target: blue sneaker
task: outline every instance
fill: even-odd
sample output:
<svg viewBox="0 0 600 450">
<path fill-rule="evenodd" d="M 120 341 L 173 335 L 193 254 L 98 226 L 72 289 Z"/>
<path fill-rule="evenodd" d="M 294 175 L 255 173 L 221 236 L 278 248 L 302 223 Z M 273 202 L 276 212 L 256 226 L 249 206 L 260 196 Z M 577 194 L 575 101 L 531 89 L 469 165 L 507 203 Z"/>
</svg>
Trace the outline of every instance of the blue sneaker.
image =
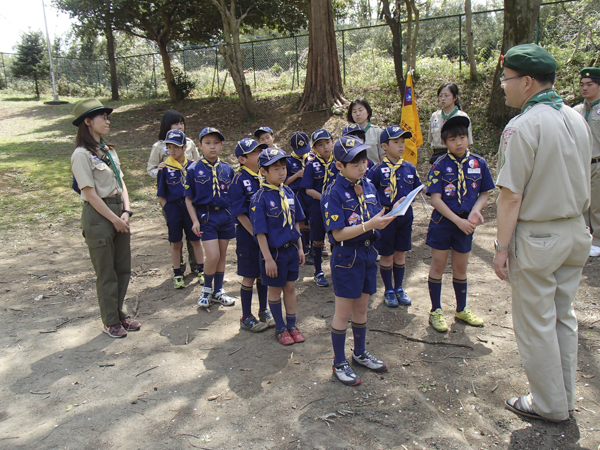
<svg viewBox="0 0 600 450">
<path fill-rule="evenodd" d="M 395 292 L 393 290 L 389 290 L 384 293 L 384 301 L 386 306 L 391 307 L 398 307 L 399 305 Z"/>
<path fill-rule="evenodd" d="M 406 306 L 411 305 L 412 301 L 404 291 L 405 290 L 401 287 L 396 290 L 395 294 L 398 301 L 399 305 L 404 306 Z"/>
<path fill-rule="evenodd" d="M 323 272 L 320 272 L 314 276 L 314 280 L 317 285 L 318 286 L 323 287 L 327 287 L 329 286 L 329 282 L 326 279 Z"/>
</svg>

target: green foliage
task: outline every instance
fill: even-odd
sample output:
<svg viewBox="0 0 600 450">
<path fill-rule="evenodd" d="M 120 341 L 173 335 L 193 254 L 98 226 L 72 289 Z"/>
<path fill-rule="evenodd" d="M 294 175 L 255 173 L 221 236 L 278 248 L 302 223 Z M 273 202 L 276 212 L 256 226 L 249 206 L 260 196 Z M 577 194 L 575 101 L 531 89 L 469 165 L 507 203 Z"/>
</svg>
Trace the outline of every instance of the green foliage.
<svg viewBox="0 0 600 450">
<path fill-rule="evenodd" d="M 275 63 L 271 68 L 271 73 L 275 76 L 279 77 L 282 74 L 283 70 L 281 66 L 279 64 Z"/>
<path fill-rule="evenodd" d="M 177 100 L 181 101 L 188 97 L 196 85 L 185 72 L 178 68 L 173 68 L 174 81 L 173 82 L 177 96 Z"/>
<path fill-rule="evenodd" d="M 16 77 L 24 77 L 33 79 L 35 83 L 36 95 L 40 97 L 39 84 L 39 80 L 49 75 L 49 66 L 44 39 L 41 31 L 30 32 L 21 34 L 21 42 L 16 45 L 17 55 L 12 61 L 12 74 Z"/>
</svg>

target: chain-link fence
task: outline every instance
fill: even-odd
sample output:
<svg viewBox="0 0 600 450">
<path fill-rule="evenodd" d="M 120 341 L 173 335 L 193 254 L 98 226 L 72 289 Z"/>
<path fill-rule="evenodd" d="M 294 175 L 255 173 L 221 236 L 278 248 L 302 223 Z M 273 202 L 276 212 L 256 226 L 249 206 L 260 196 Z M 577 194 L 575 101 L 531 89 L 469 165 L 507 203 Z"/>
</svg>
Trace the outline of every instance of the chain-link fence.
<svg viewBox="0 0 600 450">
<path fill-rule="evenodd" d="M 241 45 L 247 82 L 255 92 L 287 91 L 301 88 L 304 84 L 308 51 L 308 34 L 247 41 Z M 388 25 L 384 24 L 358 28 L 339 28 L 336 32 L 340 66 L 344 83 L 356 83 L 367 69 L 374 84 L 378 78 L 393 79 L 392 35 Z M 458 74 L 468 62 L 464 14 L 420 18 L 417 47 L 417 66 L 442 61 L 446 69 Z M 193 96 L 206 97 L 236 94 L 224 60 L 216 46 L 192 46 L 169 54 L 172 67 L 184 72 L 195 85 Z M 53 57 L 58 94 L 64 96 L 101 96 L 110 94 L 110 72 L 107 60 L 88 60 L 60 57 Z M 117 69 L 120 94 L 125 97 L 160 97 L 168 95 L 161 56 L 157 53 L 117 58 Z M 501 46 L 503 25 L 503 11 L 499 10 L 473 11 L 472 24 L 474 45 L 477 63 L 488 61 Z M 10 61 L 15 55 L 1 53 L 0 89 L 8 87 L 20 91 L 31 91 L 29 85 L 12 77 Z M 575 2 L 579 0 L 564 0 L 543 5 L 540 16 L 554 17 L 561 3 Z M 406 51 L 407 23 L 402 21 L 402 49 Z M 536 33 L 536 41 L 544 38 L 544 33 Z M 538 29 L 544 32 L 546 24 L 538 23 Z M 404 73 L 408 69 L 404 60 Z"/>
</svg>

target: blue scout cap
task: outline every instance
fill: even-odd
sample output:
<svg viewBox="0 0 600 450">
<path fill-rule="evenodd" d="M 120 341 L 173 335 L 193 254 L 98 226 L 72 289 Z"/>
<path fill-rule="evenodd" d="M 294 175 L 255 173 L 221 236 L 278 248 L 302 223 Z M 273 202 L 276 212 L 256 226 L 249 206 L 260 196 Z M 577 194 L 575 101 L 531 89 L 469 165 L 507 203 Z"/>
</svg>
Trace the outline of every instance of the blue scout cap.
<svg viewBox="0 0 600 450">
<path fill-rule="evenodd" d="M 314 146 L 315 145 L 317 141 L 324 139 L 333 139 L 332 135 L 327 130 L 323 129 L 318 129 L 312 133 L 311 138 L 312 142 L 312 146 Z"/>
<path fill-rule="evenodd" d="M 75 106 L 73 111 L 73 115 L 76 119 L 71 123 L 76 126 L 79 126 L 82 121 L 87 117 L 93 114 L 97 114 L 104 113 L 108 115 L 112 114 L 113 108 L 104 107 L 100 101 L 94 98 L 89 98 L 91 99 L 86 99 L 80 102 Z"/>
<path fill-rule="evenodd" d="M 310 146 L 308 135 L 302 131 L 295 131 L 291 136 L 290 140 L 290 144 L 294 151 L 298 155 L 303 155 L 309 152 L 311 147 Z"/>
<path fill-rule="evenodd" d="M 396 139 L 402 137 L 406 139 L 412 137 L 412 133 L 409 131 L 403 130 L 401 127 L 394 125 L 385 128 L 380 135 L 380 144 L 386 143 L 389 139 Z"/>
<path fill-rule="evenodd" d="M 361 132 L 363 133 L 365 132 L 363 127 L 359 124 L 354 123 L 350 123 L 350 124 L 345 125 L 342 130 L 342 136 L 350 135 L 357 132 Z"/>
<path fill-rule="evenodd" d="M 553 56 L 547 51 L 541 47 L 535 44 L 522 44 L 510 48 L 503 57 L 503 66 L 522 74 L 539 75 L 545 75 L 555 73 L 557 68 L 557 63 Z"/>
<path fill-rule="evenodd" d="M 274 135 L 274 133 L 272 129 L 270 127 L 266 126 L 261 126 L 263 127 L 260 127 L 254 131 L 253 135 L 258 139 L 260 135 L 266 132 L 272 134 L 270 135 Z"/>
<path fill-rule="evenodd" d="M 361 140 L 353 136 L 342 136 L 335 142 L 334 147 L 334 156 L 337 161 L 344 162 L 349 162 L 359 153 L 366 150 L 371 147 L 365 143 Z"/>
<path fill-rule="evenodd" d="M 180 130 L 169 130 L 164 141 L 164 143 L 169 143 L 182 147 L 186 144 L 186 139 L 187 141 L 185 134 Z"/>
<path fill-rule="evenodd" d="M 205 127 L 200 133 L 199 139 L 202 141 L 202 138 L 207 135 L 212 134 L 217 134 L 223 142 L 225 139 L 222 133 L 217 129 L 213 127 Z"/>
<path fill-rule="evenodd" d="M 266 167 L 271 165 L 281 159 L 289 157 L 283 150 L 276 148 L 267 148 L 261 152 L 258 159 L 259 167 Z"/>
<path fill-rule="evenodd" d="M 470 120 L 468 117 L 455 115 L 456 116 L 454 116 L 450 118 L 442 125 L 441 132 L 442 133 L 446 130 L 459 126 L 461 126 L 465 128 L 468 128 L 470 124 Z"/>
<path fill-rule="evenodd" d="M 252 152 L 257 148 L 263 149 L 267 149 L 267 144 L 260 144 L 255 140 L 250 138 L 246 138 L 239 141 L 238 142 L 235 147 L 235 156 L 238 157 L 243 156 Z"/>
</svg>

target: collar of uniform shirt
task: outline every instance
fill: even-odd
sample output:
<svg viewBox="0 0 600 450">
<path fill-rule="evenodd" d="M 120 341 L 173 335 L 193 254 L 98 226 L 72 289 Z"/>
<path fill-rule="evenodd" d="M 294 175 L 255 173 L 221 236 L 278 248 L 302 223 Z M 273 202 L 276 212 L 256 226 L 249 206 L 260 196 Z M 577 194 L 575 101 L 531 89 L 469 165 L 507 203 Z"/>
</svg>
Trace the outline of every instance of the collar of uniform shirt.
<svg viewBox="0 0 600 450">
<path fill-rule="evenodd" d="M 328 184 L 329 176 L 333 176 L 333 173 L 329 168 L 334 161 L 333 155 L 330 155 L 329 161 L 325 161 L 318 153 L 315 153 L 315 157 L 323 166 L 325 168 L 325 172 L 323 182 L 323 188 L 322 186 L 323 191 L 324 191 L 327 184 Z"/>
<path fill-rule="evenodd" d="M 187 184 L 187 172 L 186 168 L 188 164 L 188 161 L 184 154 L 184 162 L 182 166 L 177 160 L 170 156 L 164 161 L 167 167 L 172 169 L 181 171 L 181 182 L 185 189 L 190 188 Z"/>
<path fill-rule="evenodd" d="M 244 171 L 248 173 L 249 175 L 255 179 L 260 181 L 261 177 L 262 178 L 259 174 L 254 172 L 246 166 L 242 164 L 238 170 L 239 172 Z"/>
<path fill-rule="evenodd" d="M 207 167 L 211 168 L 213 181 L 212 179 L 213 194 L 213 198 L 221 195 L 220 192 L 217 169 L 220 163 L 219 157 L 214 163 L 210 163 L 203 155 L 200 159 Z"/>
<path fill-rule="evenodd" d="M 304 167 L 308 154 L 299 155 L 293 151 L 292 150 L 291 157 L 292 157 L 298 160 L 302 161 L 303 167 Z"/>
<path fill-rule="evenodd" d="M 584 99 L 584 104 L 586 112 L 585 117 L 586 122 L 588 119 L 592 108 L 600 104 L 600 99 L 599 99 L 595 101 L 590 104 L 587 100 Z"/>
<path fill-rule="evenodd" d="M 448 114 L 447 115 L 442 107 L 441 112 L 444 121 L 446 121 L 455 115 L 459 110 L 458 106 L 455 106 L 453 110 Z"/>
<path fill-rule="evenodd" d="M 546 104 L 552 107 L 557 110 L 561 108 L 563 103 L 563 99 L 552 89 L 548 89 L 540 92 L 527 101 L 527 102 L 523 107 L 521 113 L 522 114 L 531 107 L 538 103 Z"/>
<path fill-rule="evenodd" d="M 284 223 L 283 224 L 284 226 L 288 225 L 292 228 L 293 226 L 289 201 L 286 196 L 284 190 L 284 183 L 278 186 L 264 182 L 260 185 L 271 190 L 278 191 L 280 197 L 281 205 L 283 212 Z"/>
</svg>

